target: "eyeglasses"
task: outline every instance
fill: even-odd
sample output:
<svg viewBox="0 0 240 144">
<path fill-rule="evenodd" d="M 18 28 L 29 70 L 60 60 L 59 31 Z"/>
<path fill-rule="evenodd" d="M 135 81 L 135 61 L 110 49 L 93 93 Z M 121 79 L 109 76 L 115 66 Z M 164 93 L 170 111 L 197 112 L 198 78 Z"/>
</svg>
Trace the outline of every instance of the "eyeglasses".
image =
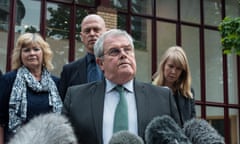
<svg viewBox="0 0 240 144">
<path fill-rule="evenodd" d="M 120 49 L 123 49 L 124 53 L 128 55 L 134 54 L 133 53 L 133 48 L 131 47 L 127 47 L 123 48 L 114 48 L 109 49 L 105 54 L 104 52 L 104 55 L 115 56 L 119 56 L 122 52 L 122 50 Z"/>
</svg>

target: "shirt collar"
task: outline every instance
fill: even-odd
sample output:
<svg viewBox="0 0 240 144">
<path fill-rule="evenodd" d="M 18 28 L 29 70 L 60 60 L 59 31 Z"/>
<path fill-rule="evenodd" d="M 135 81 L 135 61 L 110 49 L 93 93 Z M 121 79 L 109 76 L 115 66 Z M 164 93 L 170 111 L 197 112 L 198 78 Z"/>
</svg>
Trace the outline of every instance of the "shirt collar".
<svg viewBox="0 0 240 144">
<path fill-rule="evenodd" d="M 111 91 L 115 88 L 117 84 L 114 83 L 106 79 L 106 93 L 107 93 Z M 133 87 L 133 80 L 130 80 L 130 81 L 122 85 L 126 90 L 130 92 L 134 92 Z"/>
<path fill-rule="evenodd" d="M 87 62 L 90 63 L 93 59 L 95 62 L 95 55 L 91 54 L 92 53 L 87 53 Z"/>
</svg>

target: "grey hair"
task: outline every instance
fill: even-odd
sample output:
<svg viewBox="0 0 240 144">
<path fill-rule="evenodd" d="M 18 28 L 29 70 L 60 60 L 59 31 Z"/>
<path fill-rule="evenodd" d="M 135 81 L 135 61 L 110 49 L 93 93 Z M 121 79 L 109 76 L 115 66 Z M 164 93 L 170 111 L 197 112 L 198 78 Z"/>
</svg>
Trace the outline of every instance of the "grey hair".
<svg viewBox="0 0 240 144">
<path fill-rule="evenodd" d="M 118 29 L 112 29 L 108 31 L 107 31 L 100 36 L 96 42 L 94 46 L 94 51 L 95 57 L 99 57 L 99 58 L 103 56 L 104 54 L 104 46 L 103 48 L 104 41 L 107 37 L 114 36 L 125 36 L 129 41 L 132 48 L 134 49 L 133 39 L 126 31 Z"/>
</svg>

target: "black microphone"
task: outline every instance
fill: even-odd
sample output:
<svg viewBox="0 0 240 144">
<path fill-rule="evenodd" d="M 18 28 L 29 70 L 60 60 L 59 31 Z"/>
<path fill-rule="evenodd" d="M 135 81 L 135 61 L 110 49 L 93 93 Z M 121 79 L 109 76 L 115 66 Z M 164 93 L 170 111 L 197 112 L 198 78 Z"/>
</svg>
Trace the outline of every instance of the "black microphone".
<svg viewBox="0 0 240 144">
<path fill-rule="evenodd" d="M 121 131 L 114 133 L 109 142 L 109 144 L 144 144 L 144 143 L 141 137 L 138 136 L 134 134 L 129 132 L 130 131 L 123 130 L 125 131 Z"/>
<path fill-rule="evenodd" d="M 197 144 L 225 144 L 224 139 L 206 120 L 193 118 L 193 119 L 190 120 L 184 123 L 183 130 L 185 134 L 190 140 L 192 143 Z"/>
<path fill-rule="evenodd" d="M 77 139 L 71 126 L 68 120 L 65 116 L 59 114 L 53 113 L 46 113 L 48 114 L 43 114 L 35 117 L 26 124 L 21 127 L 9 142 L 8 144 L 77 144 Z"/>
<path fill-rule="evenodd" d="M 165 116 L 160 116 L 156 117 L 148 124 L 146 129 L 145 132 L 145 138 L 146 144 L 191 144 L 191 142 L 189 140 L 185 135 L 182 130 L 178 125 L 170 116 L 164 115 Z"/>
</svg>

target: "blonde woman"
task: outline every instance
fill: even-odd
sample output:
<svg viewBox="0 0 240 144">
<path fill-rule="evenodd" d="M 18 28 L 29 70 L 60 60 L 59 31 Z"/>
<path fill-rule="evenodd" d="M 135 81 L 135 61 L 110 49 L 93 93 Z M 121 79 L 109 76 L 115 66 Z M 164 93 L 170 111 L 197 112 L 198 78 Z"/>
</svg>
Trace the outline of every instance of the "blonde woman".
<svg viewBox="0 0 240 144">
<path fill-rule="evenodd" d="M 162 86 L 166 86 L 170 88 L 172 90 L 181 120 L 182 125 L 183 124 L 188 120 L 196 116 L 195 106 L 194 93 L 193 89 L 191 87 L 191 74 L 189 66 L 187 57 L 184 51 L 181 47 L 177 46 L 173 46 L 173 47 L 168 48 L 164 54 L 163 55 L 159 64 L 158 71 L 154 74 L 153 79 L 153 84 L 155 85 Z"/>
<path fill-rule="evenodd" d="M 37 115 L 50 112 L 61 113 L 62 106 L 62 102 L 58 90 L 58 86 L 59 78 L 56 77 L 50 74 L 49 70 L 53 69 L 52 60 L 52 52 L 48 44 L 39 34 L 33 33 L 27 33 L 20 35 L 17 41 L 16 46 L 13 52 L 12 59 L 12 71 L 9 72 L 3 75 L 0 80 L 0 88 L 1 86 L 0 95 L 0 143 L 4 141 L 7 142 L 18 130 L 22 125 L 26 123 L 32 118 Z"/>
</svg>

